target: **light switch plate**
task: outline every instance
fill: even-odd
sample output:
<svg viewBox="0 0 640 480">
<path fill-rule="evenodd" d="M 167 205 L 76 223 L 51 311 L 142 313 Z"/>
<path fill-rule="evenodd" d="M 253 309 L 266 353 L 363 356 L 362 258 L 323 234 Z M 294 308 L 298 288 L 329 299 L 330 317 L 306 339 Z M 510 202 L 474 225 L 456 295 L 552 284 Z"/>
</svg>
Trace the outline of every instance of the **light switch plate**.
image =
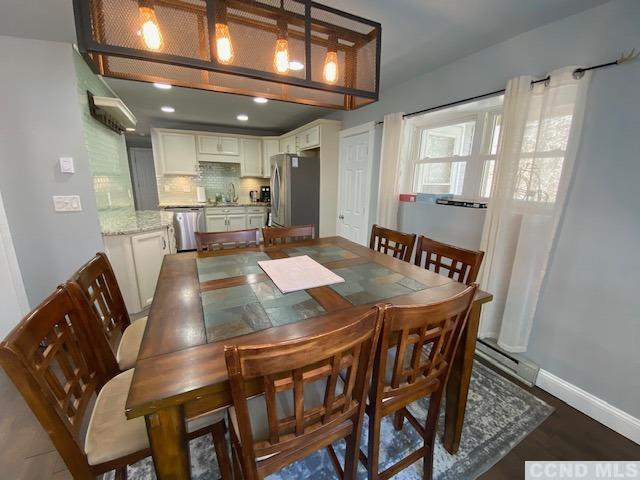
<svg viewBox="0 0 640 480">
<path fill-rule="evenodd" d="M 59 160 L 61 173 L 66 173 L 70 174 L 75 173 L 74 161 L 72 157 L 60 157 Z"/>
<path fill-rule="evenodd" d="M 69 196 L 53 196 L 54 207 L 55 211 L 62 212 L 74 212 L 82 210 L 80 196 L 76 195 L 71 195 Z"/>
</svg>

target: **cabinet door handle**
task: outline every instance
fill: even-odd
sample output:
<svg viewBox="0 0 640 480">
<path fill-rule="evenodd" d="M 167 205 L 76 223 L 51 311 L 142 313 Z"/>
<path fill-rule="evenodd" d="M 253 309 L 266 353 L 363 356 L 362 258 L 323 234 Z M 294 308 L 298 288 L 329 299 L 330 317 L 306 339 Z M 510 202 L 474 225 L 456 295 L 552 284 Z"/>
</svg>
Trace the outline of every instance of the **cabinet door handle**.
<svg viewBox="0 0 640 480">
<path fill-rule="evenodd" d="M 309 134 L 306 134 L 306 142 L 309 143 Z"/>
<path fill-rule="evenodd" d="M 165 250 L 166 250 L 167 245 L 166 242 L 166 240 L 163 236 L 162 238 L 162 249 Z"/>
<path fill-rule="evenodd" d="M 342 220 L 344 219 L 344 216 L 343 215 L 339 215 L 339 217 L 338 218 Z"/>
</svg>

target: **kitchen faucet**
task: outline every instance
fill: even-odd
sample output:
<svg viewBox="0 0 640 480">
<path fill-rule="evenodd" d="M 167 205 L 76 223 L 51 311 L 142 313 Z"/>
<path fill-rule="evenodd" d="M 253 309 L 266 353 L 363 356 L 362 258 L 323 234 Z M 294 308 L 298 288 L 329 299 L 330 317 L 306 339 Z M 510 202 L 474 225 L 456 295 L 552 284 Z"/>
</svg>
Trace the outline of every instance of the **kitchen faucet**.
<svg viewBox="0 0 640 480">
<path fill-rule="evenodd" d="M 230 202 L 235 203 L 238 201 L 238 197 L 236 195 L 236 190 L 235 186 L 233 182 L 231 182 L 228 187 L 228 191 L 227 192 Z"/>
</svg>

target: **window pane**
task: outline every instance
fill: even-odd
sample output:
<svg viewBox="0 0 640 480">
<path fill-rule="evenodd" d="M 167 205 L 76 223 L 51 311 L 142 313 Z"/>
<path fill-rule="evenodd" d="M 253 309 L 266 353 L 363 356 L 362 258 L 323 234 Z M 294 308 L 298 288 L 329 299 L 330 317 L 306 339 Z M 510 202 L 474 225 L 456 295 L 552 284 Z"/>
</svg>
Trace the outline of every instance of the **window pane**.
<svg viewBox="0 0 640 480">
<path fill-rule="evenodd" d="M 466 156 L 470 154 L 473 141 L 473 137 L 475 128 L 475 121 L 470 121 L 447 126 L 422 130 L 421 137 L 419 159 L 451 157 L 455 155 Z"/>
<path fill-rule="evenodd" d="M 564 157 L 550 158 L 521 158 L 518 169 L 515 186 L 514 199 L 519 200 L 533 202 L 547 202 L 551 203 L 555 202 L 561 176 Z"/>
<path fill-rule="evenodd" d="M 494 175 L 495 164 L 495 160 L 488 160 L 484 162 L 481 186 L 481 190 L 480 195 L 486 198 L 490 197 L 491 191 Z"/>
<path fill-rule="evenodd" d="M 448 194 L 461 195 L 463 185 L 466 162 L 439 162 L 435 163 L 417 164 L 414 177 L 414 192 L 419 193 Z"/>
</svg>

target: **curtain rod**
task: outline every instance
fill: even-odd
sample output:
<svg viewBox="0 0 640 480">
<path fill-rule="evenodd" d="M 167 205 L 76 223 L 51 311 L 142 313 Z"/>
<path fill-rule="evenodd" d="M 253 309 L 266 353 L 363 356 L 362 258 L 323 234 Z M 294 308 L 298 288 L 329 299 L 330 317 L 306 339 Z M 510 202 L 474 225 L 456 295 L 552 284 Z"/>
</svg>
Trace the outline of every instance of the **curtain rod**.
<svg viewBox="0 0 640 480">
<path fill-rule="evenodd" d="M 507 89 L 503 89 L 444 104 L 408 113 L 403 115 L 403 118 L 407 118 L 442 109 L 477 100 L 504 94 Z M 637 54 L 634 49 L 632 49 L 628 56 L 623 53 L 617 60 L 589 67 L 576 69 L 573 73 L 574 78 L 579 79 L 583 77 L 585 72 L 631 62 L 640 56 L 640 50 Z M 531 81 L 532 86 L 539 83 L 544 83 L 550 81 L 550 76 L 540 79 Z M 377 121 L 376 125 L 384 124 L 384 121 Z"/>
</svg>

